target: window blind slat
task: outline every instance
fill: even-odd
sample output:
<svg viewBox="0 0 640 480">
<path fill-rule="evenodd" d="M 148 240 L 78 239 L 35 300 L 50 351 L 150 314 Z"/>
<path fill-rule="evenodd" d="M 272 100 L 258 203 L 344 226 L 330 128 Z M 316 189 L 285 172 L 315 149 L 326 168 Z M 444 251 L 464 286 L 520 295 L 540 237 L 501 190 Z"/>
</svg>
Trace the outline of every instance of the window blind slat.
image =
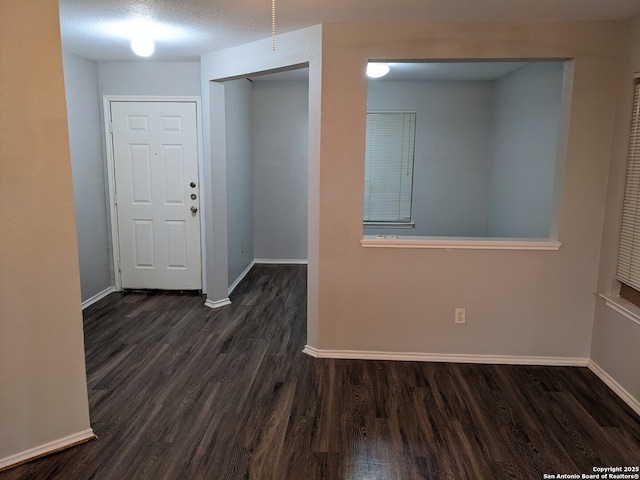
<svg viewBox="0 0 640 480">
<path fill-rule="evenodd" d="M 367 114 L 366 132 L 364 221 L 379 222 L 409 222 L 411 218 L 411 209 L 416 116 L 415 112 L 372 112 Z"/>
<path fill-rule="evenodd" d="M 625 191 L 623 199 L 623 209 L 621 223 L 617 271 L 616 279 L 640 291 L 640 81 L 636 81 L 635 85 L 627 168 L 627 174 L 625 182 Z"/>
</svg>

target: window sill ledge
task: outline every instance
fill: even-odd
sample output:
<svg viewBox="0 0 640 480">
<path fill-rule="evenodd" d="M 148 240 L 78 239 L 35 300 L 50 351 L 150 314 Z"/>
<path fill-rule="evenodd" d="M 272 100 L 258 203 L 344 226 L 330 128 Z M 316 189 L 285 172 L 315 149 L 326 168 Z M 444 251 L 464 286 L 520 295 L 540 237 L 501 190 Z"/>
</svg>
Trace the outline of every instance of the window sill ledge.
<svg viewBox="0 0 640 480">
<path fill-rule="evenodd" d="M 504 239 L 445 237 L 413 237 L 383 236 L 364 235 L 360 242 L 362 246 L 368 248 L 416 248 L 439 249 L 467 249 L 490 250 L 532 250 L 555 251 L 559 250 L 561 246 L 561 242 L 555 240 L 543 239 Z"/>
<path fill-rule="evenodd" d="M 412 222 L 367 222 L 362 225 L 364 229 L 394 228 L 401 229 L 411 229 L 415 227 L 415 224 Z"/>
<path fill-rule="evenodd" d="M 598 295 L 606 301 L 606 305 L 638 325 L 640 325 L 640 308 L 631 302 L 617 295 L 601 294 Z"/>
</svg>

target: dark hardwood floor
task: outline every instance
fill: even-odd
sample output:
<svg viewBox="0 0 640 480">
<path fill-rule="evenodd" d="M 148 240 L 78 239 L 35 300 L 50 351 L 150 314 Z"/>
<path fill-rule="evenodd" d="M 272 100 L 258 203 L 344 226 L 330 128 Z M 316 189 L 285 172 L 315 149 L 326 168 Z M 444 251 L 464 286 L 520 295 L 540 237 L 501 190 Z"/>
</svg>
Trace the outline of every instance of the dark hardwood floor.
<svg viewBox="0 0 640 480">
<path fill-rule="evenodd" d="M 91 422 L 99 439 L 0 473 L 0 480 L 21 479 L 335 479 L 543 479 L 545 474 L 590 474 L 595 466 L 640 465 L 640 418 L 586 368 L 544 367 L 315 359 L 301 353 L 306 337 L 306 268 L 302 266 L 256 266 L 233 294 L 233 305 L 216 310 L 204 307 L 202 298 L 194 295 L 129 293 L 113 294 L 85 311 L 85 341 Z"/>
</svg>

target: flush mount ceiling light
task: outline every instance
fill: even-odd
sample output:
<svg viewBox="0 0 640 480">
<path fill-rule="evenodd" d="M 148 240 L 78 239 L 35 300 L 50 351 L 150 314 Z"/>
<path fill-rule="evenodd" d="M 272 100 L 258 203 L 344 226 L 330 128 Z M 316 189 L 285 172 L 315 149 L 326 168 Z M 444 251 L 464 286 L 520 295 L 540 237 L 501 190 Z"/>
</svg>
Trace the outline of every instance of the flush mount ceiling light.
<svg viewBox="0 0 640 480">
<path fill-rule="evenodd" d="M 385 63 L 368 63 L 367 68 L 367 76 L 370 78 L 379 78 L 384 76 L 389 73 L 390 69 L 389 65 Z"/>
<path fill-rule="evenodd" d="M 148 45 L 157 42 L 176 45 L 189 39 L 193 36 L 192 32 L 172 24 L 159 22 L 151 19 L 137 17 L 122 20 L 118 19 L 102 19 L 98 22 L 90 25 L 88 28 L 103 35 L 124 41 L 123 45 L 128 45 L 134 50 L 133 44 L 147 44 L 147 52 L 151 49 L 151 53 L 147 53 L 147 56 L 153 54 L 155 48 Z M 146 40 L 138 41 L 138 37 L 146 37 Z"/>
<path fill-rule="evenodd" d="M 154 53 L 155 47 L 153 40 L 149 37 L 144 35 L 135 35 L 131 41 L 131 47 L 134 53 L 139 56 L 144 57 L 148 57 Z"/>
</svg>

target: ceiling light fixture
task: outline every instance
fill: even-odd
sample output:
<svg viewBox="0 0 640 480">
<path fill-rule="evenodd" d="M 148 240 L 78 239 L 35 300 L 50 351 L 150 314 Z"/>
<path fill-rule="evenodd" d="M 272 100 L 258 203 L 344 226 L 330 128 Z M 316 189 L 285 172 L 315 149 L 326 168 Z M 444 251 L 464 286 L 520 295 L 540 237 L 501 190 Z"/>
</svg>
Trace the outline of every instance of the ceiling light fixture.
<svg viewBox="0 0 640 480">
<path fill-rule="evenodd" d="M 154 53 L 155 47 L 153 40 L 149 37 L 144 35 L 136 35 L 131 41 L 131 47 L 134 53 L 139 56 L 144 57 L 148 57 Z"/>
<path fill-rule="evenodd" d="M 385 63 L 367 63 L 367 76 L 371 78 L 379 78 L 384 76 L 389 73 L 390 69 L 389 65 Z"/>
</svg>

